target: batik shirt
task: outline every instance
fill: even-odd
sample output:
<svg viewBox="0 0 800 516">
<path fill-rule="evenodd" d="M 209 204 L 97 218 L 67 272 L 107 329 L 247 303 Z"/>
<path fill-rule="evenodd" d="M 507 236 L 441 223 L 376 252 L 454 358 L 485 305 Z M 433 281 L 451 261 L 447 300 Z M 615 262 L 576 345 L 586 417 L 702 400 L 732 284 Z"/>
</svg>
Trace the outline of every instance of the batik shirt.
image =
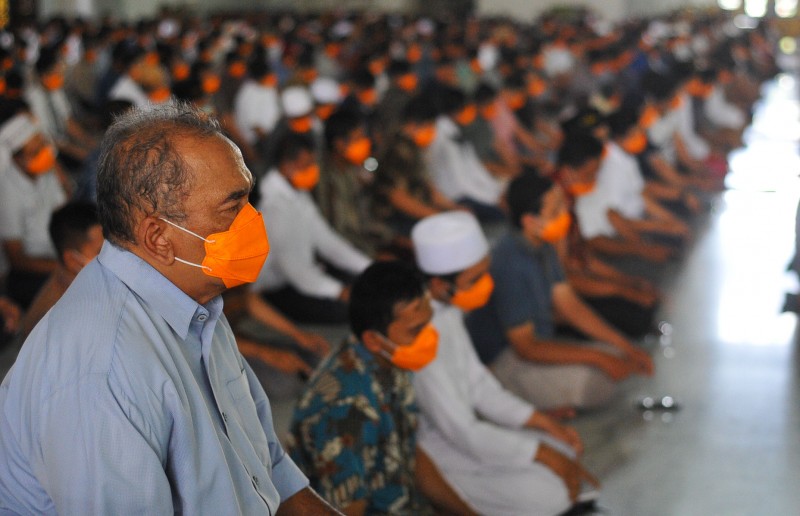
<svg viewBox="0 0 800 516">
<path fill-rule="evenodd" d="M 312 377 L 296 408 L 291 426 L 292 440 L 289 453 L 303 471 L 307 473 L 312 485 L 323 498 L 340 507 L 365 499 L 367 503 L 366 514 L 424 514 L 423 504 L 414 486 L 417 409 L 410 373 L 394 367 L 383 367 L 362 344 L 350 339 L 333 352 L 320 366 Z"/>
</svg>

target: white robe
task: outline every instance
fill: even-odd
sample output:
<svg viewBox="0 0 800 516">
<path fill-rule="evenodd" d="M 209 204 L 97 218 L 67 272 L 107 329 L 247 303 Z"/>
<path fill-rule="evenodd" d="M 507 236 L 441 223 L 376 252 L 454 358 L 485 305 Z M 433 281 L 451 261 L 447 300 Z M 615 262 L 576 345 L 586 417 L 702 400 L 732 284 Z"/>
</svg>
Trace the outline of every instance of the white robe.
<svg viewBox="0 0 800 516">
<path fill-rule="evenodd" d="M 415 374 L 414 385 L 421 412 L 417 443 L 425 450 L 447 480 L 465 501 L 481 514 L 502 515 L 542 515 L 559 514 L 570 507 L 565 485 L 549 468 L 533 461 L 541 440 L 567 454 L 571 453 L 562 444 L 522 427 L 534 412 L 534 407 L 503 389 L 491 373 L 479 360 L 463 322 L 463 314 L 458 308 L 434 302 L 433 323 L 439 333 L 439 345 L 436 360 Z"/>
</svg>

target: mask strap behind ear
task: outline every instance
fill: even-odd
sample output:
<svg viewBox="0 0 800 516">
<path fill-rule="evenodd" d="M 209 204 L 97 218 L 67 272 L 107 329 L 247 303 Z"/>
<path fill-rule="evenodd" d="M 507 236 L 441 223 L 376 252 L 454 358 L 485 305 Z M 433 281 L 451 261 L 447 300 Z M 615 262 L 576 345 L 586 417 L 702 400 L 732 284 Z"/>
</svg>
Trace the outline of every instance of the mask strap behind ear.
<svg viewBox="0 0 800 516">
<path fill-rule="evenodd" d="M 212 268 L 201 264 L 197 264 L 175 257 L 175 260 L 184 264 L 191 266 L 196 267 L 210 271 L 212 271 Z"/>
<path fill-rule="evenodd" d="M 215 240 L 209 240 L 183 227 L 160 216 L 159 219 L 185 232 L 208 243 L 215 243 Z"/>
</svg>

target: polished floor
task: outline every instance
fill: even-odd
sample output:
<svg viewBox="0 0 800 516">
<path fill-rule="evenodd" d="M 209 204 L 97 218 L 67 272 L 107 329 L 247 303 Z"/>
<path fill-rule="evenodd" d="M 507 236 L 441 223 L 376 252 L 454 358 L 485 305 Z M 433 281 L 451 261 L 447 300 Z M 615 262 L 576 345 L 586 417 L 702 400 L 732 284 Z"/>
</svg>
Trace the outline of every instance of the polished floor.
<svg viewBox="0 0 800 516">
<path fill-rule="evenodd" d="M 715 200 L 711 215 L 699 225 L 696 243 L 665 283 L 665 301 L 660 317 L 672 324 L 673 334 L 653 343 L 656 371 L 654 378 L 632 380 L 612 411 L 582 416 L 576 422 L 587 443 L 586 463 L 604 483 L 600 500 L 607 514 L 623 516 L 699 515 L 800 515 L 800 398 L 797 315 L 781 312 L 785 290 L 797 291 L 797 280 L 784 270 L 794 251 L 795 212 L 800 194 L 798 143 L 800 136 L 800 114 L 797 79 L 785 74 L 767 85 L 746 138 L 746 147 L 731 154 L 728 190 Z M 680 407 L 677 411 L 643 411 L 634 405 L 646 395 L 656 399 L 670 395 Z"/>
</svg>

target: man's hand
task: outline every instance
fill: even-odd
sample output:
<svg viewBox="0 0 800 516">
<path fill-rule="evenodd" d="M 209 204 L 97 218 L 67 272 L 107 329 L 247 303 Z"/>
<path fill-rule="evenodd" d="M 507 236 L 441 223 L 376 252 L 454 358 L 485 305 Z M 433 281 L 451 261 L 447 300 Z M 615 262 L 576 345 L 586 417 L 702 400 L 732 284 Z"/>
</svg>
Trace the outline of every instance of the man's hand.
<svg viewBox="0 0 800 516">
<path fill-rule="evenodd" d="M 583 451 L 583 444 L 579 435 L 574 428 L 561 424 L 551 417 L 539 411 L 535 411 L 526 423 L 526 427 L 543 431 L 548 434 L 572 447 L 576 454 L 580 455 Z"/>
<path fill-rule="evenodd" d="M 570 501 L 574 503 L 580 491 L 581 482 L 585 480 L 597 489 L 600 485 L 596 478 L 587 471 L 578 461 L 574 461 L 564 456 L 545 444 L 540 444 L 534 460 L 548 467 L 558 476 L 563 480 L 568 491 Z"/>
<path fill-rule="evenodd" d="M 627 350 L 628 359 L 633 362 L 637 373 L 648 376 L 652 376 L 654 372 L 654 364 L 651 357 L 644 351 L 632 345 Z"/>
<path fill-rule="evenodd" d="M 4 323 L 4 330 L 8 333 L 14 333 L 19 330 L 19 326 L 21 318 L 21 311 L 19 307 L 6 297 L 0 297 L 0 316 L 2 316 Z"/>
<path fill-rule="evenodd" d="M 321 335 L 309 332 L 302 332 L 295 338 L 300 346 L 320 356 L 326 355 L 330 349 L 330 343 Z"/>
<path fill-rule="evenodd" d="M 597 365 L 600 369 L 614 380 L 616 381 L 620 381 L 637 372 L 636 367 L 633 361 L 621 358 L 609 354 L 604 356 Z"/>
</svg>

